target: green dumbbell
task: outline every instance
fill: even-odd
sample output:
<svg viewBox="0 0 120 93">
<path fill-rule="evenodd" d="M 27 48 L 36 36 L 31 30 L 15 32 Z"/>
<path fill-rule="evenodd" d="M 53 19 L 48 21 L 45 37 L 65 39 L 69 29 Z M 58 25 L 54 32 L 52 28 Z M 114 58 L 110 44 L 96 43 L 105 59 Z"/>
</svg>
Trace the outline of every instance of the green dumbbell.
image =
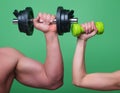
<svg viewBox="0 0 120 93">
<path fill-rule="evenodd" d="M 83 33 L 85 32 L 83 28 L 80 24 L 76 23 L 74 23 L 74 25 L 73 23 L 71 27 L 72 33 L 73 36 L 78 36 Z M 102 34 L 104 31 L 104 24 L 101 22 L 95 22 L 95 25 L 98 31 L 97 30 L 97 34 Z"/>
</svg>

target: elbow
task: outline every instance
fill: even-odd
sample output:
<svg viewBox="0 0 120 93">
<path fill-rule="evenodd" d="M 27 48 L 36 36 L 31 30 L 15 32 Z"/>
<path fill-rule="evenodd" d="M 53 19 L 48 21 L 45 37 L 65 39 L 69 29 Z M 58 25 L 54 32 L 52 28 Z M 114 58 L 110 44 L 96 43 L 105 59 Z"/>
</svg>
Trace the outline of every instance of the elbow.
<svg viewBox="0 0 120 93">
<path fill-rule="evenodd" d="M 86 87 L 85 84 L 84 80 L 85 82 L 84 78 L 86 77 L 81 77 L 83 78 L 73 78 L 72 83 L 74 86 L 85 88 Z"/>
<path fill-rule="evenodd" d="M 38 81 L 36 85 L 34 86 L 30 86 L 33 87 L 41 89 L 51 90 L 55 90 L 59 88 L 63 85 L 63 81 L 62 80 L 58 81 L 54 80 L 46 80 L 46 81 L 41 83 L 41 82 Z"/>
<path fill-rule="evenodd" d="M 54 85 L 53 85 L 48 89 L 52 90 L 55 90 L 59 88 L 63 85 L 62 81 L 61 83 Z"/>
<path fill-rule="evenodd" d="M 48 86 L 49 84 L 49 89 L 51 90 L 55 90 L 59 88 L 63 85 L 63 75 L 59 75 L 56 77 L 52 78 L 48 78 L 48 84 L 49 82 Z"/>
<path fill-rule="evenodd" d="M 74 75 L 73 74 L 72 84 L 75 86 L 79 87 L 83 87 L 84 89 L 85 85 L 84 82 L 85 84 L 84 80 L 85 82 L 85 77 L 88 75 L 85 73 L 80 76 Z"/>
<path fill-rule="evenodd" d="M 72 83 L 73 85 L 78 87 L 82 87 L 81 84 L 81 82 L 73 80 Z"/>
<path fill-rule="evenodd" d="M 55 90 L 59 88 L 63 85 L 63 81 L 61 80 L 59 81 L 55 82 L 57 81 L 53 81 L 49 82 L 47 89 L 50 90 Z"/>
</svg>

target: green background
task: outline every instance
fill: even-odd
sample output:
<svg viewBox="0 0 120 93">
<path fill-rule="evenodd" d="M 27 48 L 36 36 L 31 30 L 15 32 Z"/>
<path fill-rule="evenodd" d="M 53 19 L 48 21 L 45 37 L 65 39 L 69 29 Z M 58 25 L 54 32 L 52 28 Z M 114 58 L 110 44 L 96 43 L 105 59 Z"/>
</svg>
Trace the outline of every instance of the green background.
<svg viewBox="0 0 120 93">
<path fill-rule="evenodd" d="M 12 24 L 12 19 L 16 17 L 12 14 L 15 8 L 19 10 L 23 9 L 28 6 L 29 6 L 33 7 L 35 18 L 39 12 L 45 13 L 56 14 L 56 9 L 58 6 L 62 6 L 67 9 L 71 9 L 75 10 L 75 14 L 74 15 L 79 18 L 79 23 L 82 23 L 94 20 L 95 21 L 101 21 L 104 23 L 105 27 L 105 31 L 103 35 L 97 35 L 89 40 L 87 44 L 86 53 L 86 65 L 87 71 L 88 73 L 101 72 L 112 72 L 120 69 L 120 42 L 119 44 L 120 36 L 120 29 L 119 31 L 120 23 L 120 0 L 1 0 L 0 3 L 0 47 L 10 47 L 15 48 L 25 54 L 25 55 L 41 62 L 45 62 L 44 61 L 46 57 L 46 45 L 44 36 L 42 32 L 35 30 L 34 29 L 34 34 L 31 36 L 27 36 L 24 34 L 19 32 L 17 26 L 17 25 Z M 76 45 L 76 38 L 71 35 L 71 33 L 67 33 L 62 36 L 59 36 L 60 44 L 64 60 L 64 85 L 60 88 L 56 90 L 48 90 L 31 88 L 20 84 L 20 83 L 15 80 L 11 89 L 11 93 L 104 93 L 104 91 L 98 91 L 87 89 L 75 87 L 72 83 L 72 62 Z M 108 93 L 120 93 L 120 91 L 105 91 Z"/>
</svg>

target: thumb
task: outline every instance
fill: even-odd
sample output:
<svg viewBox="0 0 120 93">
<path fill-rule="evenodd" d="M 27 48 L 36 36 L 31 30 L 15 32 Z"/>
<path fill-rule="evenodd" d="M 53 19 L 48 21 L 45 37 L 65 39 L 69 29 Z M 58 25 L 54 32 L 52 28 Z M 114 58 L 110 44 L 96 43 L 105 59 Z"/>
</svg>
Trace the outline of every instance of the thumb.
<svg viewBox="0 0 120 93">
<path fill-rule="evenodd" d="M 39 18 L 39 16 L 35 18 L 34 17 L 33 22 L 34 24 L 38 22 Z"/>
<path fill-rule="evenodd" d="M 95 30 L 93 31 L 89 34 L 88 33 L 88 37 L 91 37 L 96 35 L 97 31 Z"/>
</svg>

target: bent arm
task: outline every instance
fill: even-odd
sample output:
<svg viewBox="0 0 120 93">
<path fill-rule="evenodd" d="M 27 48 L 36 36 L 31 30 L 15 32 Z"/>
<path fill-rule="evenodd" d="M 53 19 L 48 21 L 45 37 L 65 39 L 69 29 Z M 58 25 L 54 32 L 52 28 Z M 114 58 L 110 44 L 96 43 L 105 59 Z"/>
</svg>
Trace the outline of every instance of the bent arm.
<svg viewBox="0 0 120 93">
<path fill-rule="evenodd" d="M 17 63 L 16 74 L 16 79 L 20 81 L 22 83 L 29 86 L 33 87 L 49 89 L 55 89 L 61 86 L 63 82 L 63 62 L 61 53 L 59 45 L 58 37 L 56 33 L 50 33 L 45 35 L 47 44 L 46 47 L 47 45 L 47 55 L 46 60 L 44 64 L 41 64 L 41 63 L 26 57 L 22 56 L 19 60 L 18 65 Z"/>
<path fill-rule="evenodd" d="M 88 74 L 86 73 L 85 64 L 85 53 L 86 41 L 84 40 L 79 39 L 77 43 L 76 49 L 73 61 L 73 84 L 79 87 L 87 88 L 91 89 L 100 90 L 115 90 L 120 89 L 120 71 L 119 71 L 112 73 L 96 73 Z"/>
</svg>

